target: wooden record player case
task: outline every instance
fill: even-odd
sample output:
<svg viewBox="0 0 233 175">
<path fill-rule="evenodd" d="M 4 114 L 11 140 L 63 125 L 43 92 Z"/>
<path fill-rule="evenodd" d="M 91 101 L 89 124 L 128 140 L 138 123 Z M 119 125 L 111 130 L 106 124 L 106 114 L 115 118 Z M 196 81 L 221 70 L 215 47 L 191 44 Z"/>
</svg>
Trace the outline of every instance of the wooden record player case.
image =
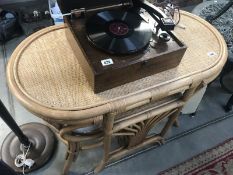
<svg viewBox="0 0 233 175">
<path fill-rule="evenodd" d="M 176 67 L 180 62 L 184 54 L 187 47 L 180 41 L 176 37 L 172 32 L 168 32 L 171 37 L 170 41 L 166 42 L 162 42 L 158 44 L 154 47 L 149 46 L 144 50 L 136 53 L 123 56 L 111 55 L 93 46 L 88 39 L 86 34 L 85 25 L 88 15 L 83 18 L 76 19 L 72 19 L 69 17 L 65 17 L 65 20 L 72 32 L 79 46 L 82 50 L 86 58 L 79 59 L 79 61 L 89 82 L 95 93 L 98 93 L 142 78 Z M 68 1 L 62 1 L 61 5 L 62 7 L 61 9 L 63 13 L 67 13 L 72 10 L 69 1 L 74 2 L 70 0 Z M 79 6 L 78 1 L 75 1 L 76 4 L 71 6 L 76 9 L 81 8 L 84 6 Z M 76 46 L 73 46 L 74 51 Z M 114 1 L 117 2 L 118 0 Z"/>
</svg>

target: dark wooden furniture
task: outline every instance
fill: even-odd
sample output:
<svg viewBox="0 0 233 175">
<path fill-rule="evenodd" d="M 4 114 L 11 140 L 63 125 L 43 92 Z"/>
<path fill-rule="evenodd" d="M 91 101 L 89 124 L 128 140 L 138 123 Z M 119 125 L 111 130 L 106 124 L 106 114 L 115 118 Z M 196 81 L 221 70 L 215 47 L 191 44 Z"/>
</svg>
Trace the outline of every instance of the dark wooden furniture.
<svg viewBox="0 0 233 175">
<path fill-rule="evenodd" d="M 170 32 L 171 40 L 167 42 L 162 42 L 158 44 L 154 48 L 149 45 L 145 50 L 137 53 L 124 56 L 110 55 L 96 48 L 88 41 L 86 32 L 85 31 L 85 20 L 69 20 L 69 25 L 75 38 L 77 38 L 77 42 L 82 49 L 85 56 L 84 59 L 79 60 L 84 72 L 87 77 L 89 82 L 95 93 L 98 93 L 115 87 L 127 83 L 131 82 L 144 77 L 148 76 L 176 67 L 180 62 L 187 48 L 175 35 Z M 100 61 L 111 58 L 114 64 L 106 66 L 101 65 L 103 64 Z M 73 49 L 75 52 L 75 45 Z"/>
<path fill-rule="evenodd" d="M 95 93 L 98 93 L 139 79 L 148 76 L 176 67 L 180 62 L 187 48 L 184 43 L 181 42 L 172 32 L 168 32 L 171 38 L 168 42 L 164 42 L 159 40 L 157 34 L 152 35 L 151 39 L 154 39 L 156 43 L 155 46 L 151 46 L 149 41 L 144 49 L 136 53 L 125 56 L 121 56 L 116 54 L 109 54 L 98 48 L 91 43 L 87 36 L 88 35 L 86 27 L 87 22 L 91 16 L 100 11 L 105 11 L 103 10 L 96 10 L 93 12 L 86 12 L 84 17 L 75 18 L 75 15 L 71 16 L 65 16 L 65 20 L 73 34 L 78 44 L 82 49 L 83 55 L 85 56 L 84 59 L 79 59 L 82 68 L 88 80 L 90 85 L 93 89 Z M 60 5 L 63 13 L 68 13 L 72 11 L 74 7 L 77 8 L 85 7 L 87 10 L 91 8 L 95 8 L 94 4 L 85 4 L 80 1 L 71 1 L 73 0 L 65 1 L 61 0 Z M 147 13 L 143 13 L 144 17 L 146 21 L 150 21 L 150 25 L 154 26 L 153 18 Z M 111 9 L 118 11 L 123 10 L 129 10 L 125 7 L 116 7 Z M 112 64 L 108 65 L 103 65 L 103 61 L 107 61 L 111 58 Z M 99 5 L 105 6 L 109 5 L 109 2 L 102 1 Z M 111 5 L 119 3 L 115 0 Z M 134 11 L 135 15 L 139 15 L 137 11 Z M 143 38 L 137 38 L 137 40 L 143 40 Z M 75 53 L 75 45 L 73 49 Z M 130 1 L 125 0 L 126 3 Z M 162 31 L 158 31 L 159 34 Z"/>
</svg>

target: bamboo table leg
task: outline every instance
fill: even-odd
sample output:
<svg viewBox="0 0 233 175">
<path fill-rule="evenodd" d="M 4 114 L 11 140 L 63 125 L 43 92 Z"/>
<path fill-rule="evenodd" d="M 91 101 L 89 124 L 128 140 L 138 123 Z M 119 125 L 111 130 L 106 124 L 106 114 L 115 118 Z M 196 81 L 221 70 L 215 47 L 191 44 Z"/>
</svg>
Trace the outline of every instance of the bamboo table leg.
<svg viewBox="0 0 233 175">
<path fill-rule="evenodd" d="M 179 123 L 178 120 L 175 120 L 174 124 L 172 124 L 176 127 L 179 127 Z"/>
<path fill-rule="evenodd" d="M 112 135 L 111 131 L 112 131 L 114 120 L 114 114 L 111 113 L 105 116 L 104 117 L 104 122 L 103 120 L 104 128 L 105 128 L 104 131 L 106 132 L 104 136 L 104 156 L 100 164 L 95 168 L 94 172 L 97 173 L 101 171 L 105 166 L 109 159 L 109 155 L 111 147 L 111 143 Z"/>
<path fill-rule="evenodd" d="M 179 107 L 177 111 L 174 114 L 170 116 L 168 121 L 163 129 L 160 134 L 161 137 L 165 137 L 164 136 L 167 132 L 169 128 L 173 125 L 178 126 L 178 118 L 183 107 L 184 106 L 180 107 Z M 183 96 L 182 99 L 185 102 L 187 102 L 189 99 L 195 92 L 197 88 L 197 85 L 196 87 L 192 87 L 191 89 L 185 91 Z"/>
<path fill-rule="evenodd" d="M 69 170 L 71 166 L 73 161 L 75 161 L 76 158 L 79 151 L 79 144 L 75 142 L 70 142 L 68 143 L 67 154 L 63 170 L 63 175 L 67 175 L 69 174 Z"/>
<path fill-rule="evenodd" d="M 164 137 L 167 132 L 172 125 L 177 121 L 177 119 L 179 116 L 182 109 L 182 107 L 180 107 L 175 113 L 170 116 L 165 126 L 162 130 L 160 134 L 158 134 L 162 137 Z"/>
</svg>

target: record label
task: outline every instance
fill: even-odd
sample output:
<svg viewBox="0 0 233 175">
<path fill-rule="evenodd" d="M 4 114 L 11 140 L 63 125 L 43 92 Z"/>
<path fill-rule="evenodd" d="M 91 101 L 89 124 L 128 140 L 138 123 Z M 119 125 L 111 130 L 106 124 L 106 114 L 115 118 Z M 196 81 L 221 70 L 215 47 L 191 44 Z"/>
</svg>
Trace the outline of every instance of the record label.
<svg viewBox="0 0 233 175">
<path fill-rule="evenodd" d="M 128 28 L 127 24 L 120 22 L 113 22 L 111 23 L 110 23 L 109 27 L 109 31 L 113 34 L 117 36 L 122 36 L 128 34 L 129 30 L 129 26 Z"/>
</svg>

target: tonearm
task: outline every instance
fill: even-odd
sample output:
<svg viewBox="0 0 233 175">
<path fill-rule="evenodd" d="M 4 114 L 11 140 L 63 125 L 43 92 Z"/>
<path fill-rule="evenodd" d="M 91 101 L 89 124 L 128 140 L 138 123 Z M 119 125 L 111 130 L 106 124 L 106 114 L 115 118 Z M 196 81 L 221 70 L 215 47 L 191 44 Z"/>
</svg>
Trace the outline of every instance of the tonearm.
<svg viewBox="0 0 233 175">
<path fill-rule="evenodd" d="M 151 16 L 153 18 L 158 22 L 158 27 L 160 27 L 163 31 L 173 30 L 175 26 L 175 24 L 172 18 L 168 17 L 164 12 L 157 7 L 150 3 L 144 0 L 132 0 L 133 4 L 134 7 L 138 7 L 146 10 Z"/>
</svg>

